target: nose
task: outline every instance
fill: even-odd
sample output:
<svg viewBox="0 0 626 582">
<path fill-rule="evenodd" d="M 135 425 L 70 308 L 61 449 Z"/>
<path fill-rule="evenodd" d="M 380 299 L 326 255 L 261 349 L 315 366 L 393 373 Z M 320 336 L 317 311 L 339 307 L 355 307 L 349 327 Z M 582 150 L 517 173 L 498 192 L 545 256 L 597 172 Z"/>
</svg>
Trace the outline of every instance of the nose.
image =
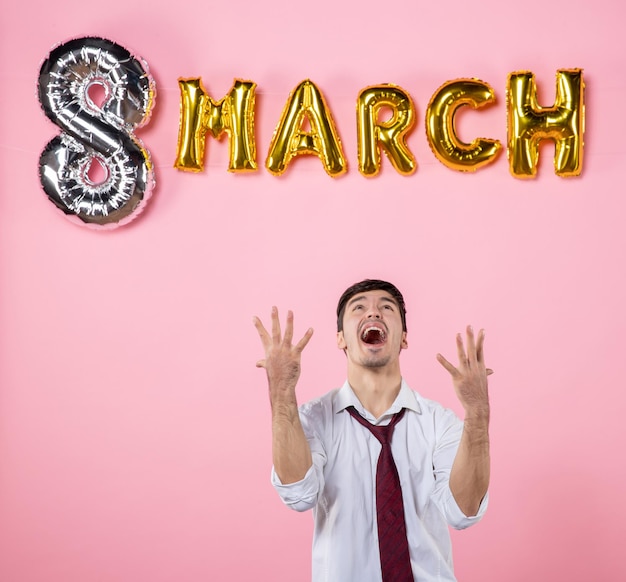
<svg viewBox="0 0 626 582">
<path fill-rule="evenodd" d="M 368 311 L 367 315 L 368 319 L 373 318 L 380 319 L 381 317 L 380 311 L 377 306 L 371 306 Z"/>
</svg>

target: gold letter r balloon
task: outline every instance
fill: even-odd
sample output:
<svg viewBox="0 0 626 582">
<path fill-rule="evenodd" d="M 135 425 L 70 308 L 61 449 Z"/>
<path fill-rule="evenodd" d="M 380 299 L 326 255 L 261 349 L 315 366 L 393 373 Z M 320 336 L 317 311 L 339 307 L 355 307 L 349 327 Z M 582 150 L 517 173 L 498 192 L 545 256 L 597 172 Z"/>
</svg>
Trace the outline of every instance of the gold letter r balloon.
<svg viewBox="0 0 626 582">
<path fill-rule="evenodd" d="M 365 88 L 361 91 L 357 100 L 357 127 L 359 171 L 365 176 L 375 176 L 380 170 L 381 159 L 379 144 L 396 170 L 403 175 L 408 175 L 414 172 L 417 166 L 415 160 L 406 143 L 406 137 L 413 127 L 415 122 L 415 109 L 409 94 L 400 87 L 389 84 L 384 84 Z M 390 109 L 392 114 L 388 120 L 383 121 L 379 119 L 380 114 L 383 109 Z"/>
</svg>

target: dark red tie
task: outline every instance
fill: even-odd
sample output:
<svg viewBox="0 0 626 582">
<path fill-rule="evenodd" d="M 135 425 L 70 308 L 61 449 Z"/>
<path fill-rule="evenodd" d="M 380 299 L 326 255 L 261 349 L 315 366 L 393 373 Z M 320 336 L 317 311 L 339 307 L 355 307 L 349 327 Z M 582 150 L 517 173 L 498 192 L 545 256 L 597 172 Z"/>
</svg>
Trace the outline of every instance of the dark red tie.
<svg viewBox="0 0 626 582">
<path fill-rule="evenodd" d="M 346 409 L 355 419 L 369 430 L 378 439 L 382 446 L 377 465 L 376 482 L 376 494 L 377 520 L 380 558 L 383 582 L 414 582 L 411 566 L 407 539 L 401 488 L 398 473 L 392 454 L 390 445 L 394 427 L 404 415 L 405 409 L 394 415 L 390 423 L 385 426 L 372 425 L 359 414 L 354 407 L 350 406 Z"/>
</svg>

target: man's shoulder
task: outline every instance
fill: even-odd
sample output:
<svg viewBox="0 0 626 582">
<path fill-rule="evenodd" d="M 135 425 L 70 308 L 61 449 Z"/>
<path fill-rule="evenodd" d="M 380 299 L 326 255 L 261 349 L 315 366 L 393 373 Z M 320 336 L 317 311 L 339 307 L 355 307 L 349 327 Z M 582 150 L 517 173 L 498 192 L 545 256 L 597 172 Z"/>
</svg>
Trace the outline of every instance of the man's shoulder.
<svg viewBox="0 0 626 582">
<path fill-rule="evenodd" d="M 328 411 L 332 412 L 333 404 L 336 396 L 340 389 L 341 388 L 335 388 L 320 396 L 306 402 L 299 407 L 300 412 L 307 415 L 319 414 Z"/>
<path fill-rule="evenodd" d="M 411 389 L 411 393 L 413 393 L 417 401 L 420 405 L 422 407 L 429 410 L 436 410 L 445 409 L 445 407 L 438 401 L 434 399 L 423 396 L 421 393 L 415 390 Z"/>
<path fill-rule="evenodd" d="M 299 407 L 300 418 L 304 428 L 306 435 L 315 434 L 320 438 L 330 430 L 334 422 L 334 402 L 340 388 L 336 388 L 323 395 L 315 398 L 306 402 Z"/>
<path fill-rule="evenodd" d="M 417 404 L 418 404 L 421 414 L 430 417 L 442 419 L 448 419 L 452 422 L 459 421 L 457 414 L 452 410 L 446 407 L 438 401 L 424 396 L 419 392 L 406 385 L 406 387 L 414 397 Z"/>
</svg>

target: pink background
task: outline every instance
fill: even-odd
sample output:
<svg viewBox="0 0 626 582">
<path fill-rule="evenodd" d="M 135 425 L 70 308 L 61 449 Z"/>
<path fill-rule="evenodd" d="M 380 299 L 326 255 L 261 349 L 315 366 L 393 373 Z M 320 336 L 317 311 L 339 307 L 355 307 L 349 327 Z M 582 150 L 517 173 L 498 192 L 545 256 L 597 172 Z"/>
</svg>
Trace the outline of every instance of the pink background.
<svg viewBox="0 0 626 582">
<path fill-rule="evenodd" d="M 270 486 L 270 422 L 264 374 L 253 365 L 263 352 L 250 319 L 256 313 L 267 322 L 271 305 L 294 309 L 298 336 L 310 325 L 317 330 L 304 356 L 299 392 L 302 402 L 343 383 L 346 359 L 335 347 L 334 308 L 342 289 L 364 277 L 393 280 L 408 298 L 409 350 L 402 355 L 403 372 L 412 387 L 460 412 L 448 376 L 435 360 L 436 351 L 454 357 L 454 334 L 468 323 L 487 328 L 486 353 L 491 368 L 493 467 L 490 510 L 481 525 L 454 536 L 457 574 L 461 582 L 626 580 L 622 528 L 626 520 L 624 444 L 625 211 L 624 18 L 620 1 L 434 2 L 319 1 L 301 5 L 287 0 L 159 3 L 110 0 L 106 3 L 56 2 L 17 3 L 3 9 L 0 44 L 0 580 L 7 582 L 305 581 L 309 579 L 312 518 L 285 509 Z M 56 43 L 86 35 L 106 36 L 145 58 L 157 83 L 157 105 L 151 123 L 139 133 L 155 161 L 158 186 L 145 214 L 128 226 L 104 234 L 76 226 L 57 213 L 40 188 L 37 172 L 39 153 L 58 130 L 40 110 L 35 90 L 40 63 Z M 526 182 L 510 176 L 506 156 L 472 176 L 451 171 L 435 159 L 424 136 L 424 113 L 430 97 L 444 81 L 477 76 L 494 87 L 498 104 L 484 111 L 460 115 L 461 137 L 487 136 L 506 144 L 505 86 L 508 73 L 525 69 L 536 73 L 542 105 L 553 104 L 557 68 L 584 68 L 587 91 L 584 175 L 566 180 L 553 175 L 553 146 L 542 147 L 539 177 Z M 178 77 L 200 77 L 214 99 L 226 95 L 235 77 L 257 82 L 258 173 L 240 176 L 227 173 L 228 143 L 209 140 L 205 173 L 189 174 L 173 170 L 178 128 Z M 346 176 L 329 179 L 317 158 L 297 159 L 280 178 L 263 169 L 270 141 L 289 93 L 308 77 L 326 94 L 350 165 Z M 355 102 L 360 88 L 388 81 L 404 87 L 416 102 L 418 123 L 408 142 L 420 166 L 412 177 L 399 176 L 385 158 L 380 176 L 367 180 L 357 171 Z"/>
</svg>

